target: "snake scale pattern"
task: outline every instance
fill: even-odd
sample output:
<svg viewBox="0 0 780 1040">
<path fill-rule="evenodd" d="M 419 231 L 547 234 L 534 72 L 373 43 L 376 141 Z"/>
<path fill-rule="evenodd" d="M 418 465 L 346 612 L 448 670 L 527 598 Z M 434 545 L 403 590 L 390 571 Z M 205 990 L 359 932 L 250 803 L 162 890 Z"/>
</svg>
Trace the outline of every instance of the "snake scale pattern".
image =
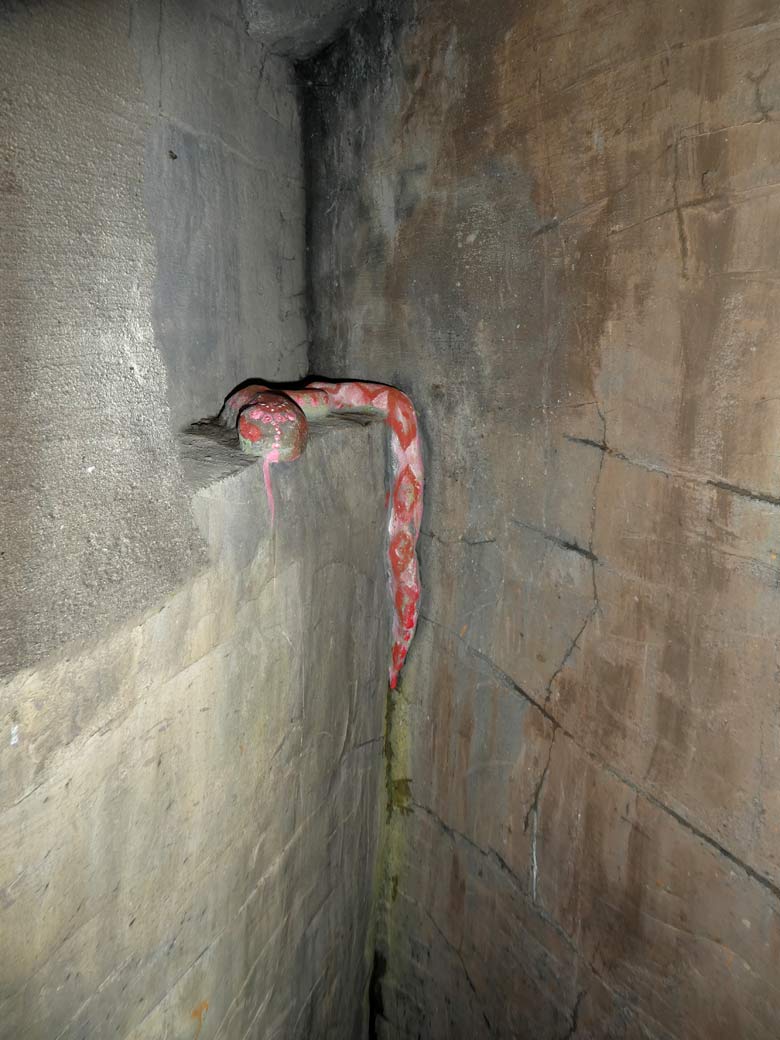
<svg viewBox="0 0 780 1040">
<path fill-rule="evenodd" d="M 393 485 L 388 497 L 388 576 L 393 608 L 393 642 L 389 678 L 391 688 L 395 689 L 417 624 L 420 593 L 419 572 L 416 550 L 422 518 L 424 473 L 417 418 L 412 402 L 402 391 L 386 385 L 359 381 L 335 382 L 313 381 L 298 389 L 272 389 L 260 384 L 250 384 L 236 391 L 227 398 L 219 418 L 224 425 L 237 429 L 242 450 L 263 460 L 263 470 L 272 523 L 274 519 L 274 502 L 270 471 L 272 464 L 296 460 L 305 449 L 309 423 L 344 413 L 380 416 L 389 429 L 393 470 Z"/>
</svg>

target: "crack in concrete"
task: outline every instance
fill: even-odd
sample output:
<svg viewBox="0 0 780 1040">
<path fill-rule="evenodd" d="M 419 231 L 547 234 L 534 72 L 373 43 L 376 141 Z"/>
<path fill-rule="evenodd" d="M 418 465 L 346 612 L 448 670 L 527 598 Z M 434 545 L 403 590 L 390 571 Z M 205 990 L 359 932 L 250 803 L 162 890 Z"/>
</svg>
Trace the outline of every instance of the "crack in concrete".
<svg viewBox="0 0 780 1040">
<path fill-rule="evenodd" d="M 419 803 L 413 803 L 414 809 L 425 814 L 453 841 L 460 841 L 493 864 L 501 873 L 505 874 L 522 899 L 528 903 L 528 894 L 519 877 L 495 849 L 482 847 L 462 832 L 450 826 L 433 810 Z M 540 904 L 533 902 L 528 904 L 533 912 L 562 940 L 571 951 L 613 995 L 629 1008 L 633 1010 L 632 1005 L 604 982 L 598 972 L 578 948 L 572 938 L 561 926 Z M 567 1032 L 562 1036 L 561 1040 L 571 1040 L 576 1034 L 582 1002 L 587 994 L 587 990 L 583 989 L 578 993 L 570 1012 Z M 472 991 L 479 1002 L 479 996 L 463 961 L 461 953 L 450 941 L 425 907 L 414 901 L 427 916 L 447 946 L 458 956 Z M 549 764 L 549 758 L 541 780 L 537 787 L 537 791 L 541 790 L 541 786 Z"/>
<path fill-rule="evenodd" d="M 563 656 L 559 664 L 550 677 L 545 690 L 545 705 L 551 698 L 555 682 L 568 664 L 579 644 L 581 638 L 592 620 L 600 611 L 596 572 L 596 567 L 599 561 L 593 549 L 596 529 L 598 496 L 606 455 L 604 449 L 601 454 L 593 489 L 593 498 L 591 510 L 591 523 L 588 547 L 582 554 L 591 562 L 591 573 L 593 604 Z M 588 441 L 589 444 L 606 447 L 606 418 L 599 404 L 596 400 L 595 405 L 602 427 L 601 442 Z"/>
<path fill-rule="evenodd" d="M 611 447 L 604 441 L 597 441 L 593 439 L 564 435 L 565 439 L 571 443 L 593 448 L 628 465 L 672 479 L 702 487 L 707 487 L 727 492 L 758 503 L 774 506 L 780 506 L 780 496 L 761 491 L 757 491 L 719 479 L 707 477 L 684 470 L 670 469 L 654 463 L 632 457 Z"/>
<path fill-rule="evenodd" d="M 603 986 L 626 1012 L 650 1021 L 661 1027 L 660 1023 L 645 1009 L 634 1003 L 629 995 L 617 989 L 607 981 L 595 965 L 579 948 L 570 934 L 539 903 L 529 903 L 527 890 L 517 875 L 494 848 L 485 849 L 461 832 L 445 823 L 439 815 L 427 807 L 415 802 L 414 808 L 428 815 L 447 835 L 452 840 L 459 840 L 474 850 L 506 876 L 513 887 L 535 915 L 556 934 L 572 953 Z M 560 1040 L 570 1040 L 576 1035 L 582 1003 L 587 995 L 587 989 L 583 989 L 578 994 L 570 1013 L 568 1031 Z M 643 1034 L 652 1040 L 652 1036 L 642 1024 Z M 669 1040 L 671 1034 L 663 1028 L 663 1035 Z"/>
<path fill-rule="evenodd" d="M 416 903 L 431 923 L 446 945 L 455 955 L 460 963 L 467 982 L 472 992 L 479 1003 L 476 987 L 466 966 L 461 950 L 456 947 L 446 935 L 436 921 L 428 909 L 422 903 Z"/>
<path fill-rule="evenodd" d="M 536 699 L 522 687 L 509 675 L 497 666 L 490 657 L 469 644 L 458 632 L 420 612 L 419 620 L 445 632 L 462 644 L 468 653 L 485 664 L 500 684 L 516 693 L 524 700 L 538 710 L 554 727 L 558 727 L 559 723 L 550 713 L 543 702 Z"/>
<path fill-rule="evenodd" d="M 548 755 L 547 760 L 536 786 L 531 804 L 524 818 L 524 832 L 527 831 L 530 819 L 533 813 L 538 812 L 538 806 L 540 794 L 549 769 L 553 746 L 557 730 L 554 730 L 548 751 Z"/>
<path fill-rule="evenodd" d="M 498 541 L 495 537 L 479 537 L 469 538 L 464 534 L 454 539 L 445 539 L 432 531 L 420 530 L 420 537 L 426 537 L 445 546 L 451 546 L 463 544 L 470 546 L 478 546 L 494 544 Z"/>
<path fill-rule="evenodd" d="M 546 761 L 535 787 L 531 802 L 524 818 L 524 832 L 528 832 L 529 822 L 532 828 L 531 847 L 531 897 L 533 904 L 537 905 L 538 860 L 537 851 L 537 834 L 540 796 L 549 770 L 557 730 L 553 729 Z M 462 841 L 483 857 L 495 860 L 502 870 L 510 875 L 522 892 L 523 888 L 519 878 L 497 851 L 491 847 L 483 847 L 463 833 L 450 826 L 431 808 L 415 801 L 411 801 L 411 806 L 418 811 L 426 814 L 453 840 L 458 839 Z"/>
<path fill-rule="evenodd" d="M 675 217 L 679 242 L 682 279 L 688 280 L 688 274 L 689 244 L 683 211 L 680 203 L 679 190 L 680 169 L 679 154 L 680 135 L 674 139 L 673 150 L 673 165 L 672 192 Z"/>
<path fill-rule="evenodd" d="M 719 480 L 708 479 L 706 483 L 710 486 L 750 500 L 775 506 L 780 506 L 780 497 L 761 492 L 754 492 L 743 487 Z"/>
<path fill-rule="evenodd" d="M 492 861 L 503 873 L 507 874 L 516 888 L 525 896 L 526 890 L 520 878 L 501 855 L 493 847 L 483 847 L 465 834 L 445 822 L 442 817 L 429 807 L 413 801 L 412 808 L 430 817 L 437 826 L 454 842 L 461 841 L 482 857 Z M 536 908 L 541 912 L 541 906 Z"/>
<path fill-rule="evenodd" d="M 593 447 L 601 451 L 611 454 L 611 449 L 603 442 L 588 438 L 578 437 L 570 435 L 564 435 L 564 438 L 568 441 L 572 443 Z"/>
<path fill-rule="evenodd" d="M 547 684 L 545 691 L 545 704 L 547 704 L 552 696 L 553 686 L 559 676 L 567 666 L 576 649 L 578 648 L 579 641 L 592 619 L 599 610 L 597 596 L 594 604 L 586 616 L 581 626 L 567 648 L 559 664 L 552 674 Z"/>
<path fill-rule="evenodd" d="M 676 810 L 610 765 L 597 754 L 580 743 L 569 730 L 560 723 L 546 706 L 531 696 L 513 679 L 494 664 L 488 656 L 472 647 L 456 633 L 421 614 L 419 618 L 448 633 L 461 643 L 468 653 L 487 664 L 497 679 L 524 699 L 592 761 L 647 802 L 667 815 L 698 839 L 706 844 L 767 891 L 780 903 L 780 886 L 738 856 Z"/>
<path fill-rule="evenodd" d="M 510 522 L 516 526 L 530 531 L 539 535 L 546 540 L 565 550 L 573 552 L 590 561 L 598 561 L 591 548 L 587 548 L 580 546 L 577 542 L 563 539 L 546 531 L 542 528 L 510 516 Z"/>
<path fill-rule="evenodd" d="M 571 1012 L 570 1023 L 568 1030 L 560 1040 L 571 1040 L 575 1035 L 577 1031 L 580 1008 L 587 991 L 582 989 L 577 996 Z"/>
<path fill-rule="evenodd" d="M 530 821 L 532 826 L 531 837 L 531 898 L 533 903 L 537 905 L 537 891 L 539 872 L 537 845 L 537 840 L 539 816 L 539 800 L 549 769 L 557 730 L 553 729 L 552 737 L 550 741 L 546 763 L 535 788 L 533 798 L 524 820 L 524 832 L 526 832 Z"/>
</svg>

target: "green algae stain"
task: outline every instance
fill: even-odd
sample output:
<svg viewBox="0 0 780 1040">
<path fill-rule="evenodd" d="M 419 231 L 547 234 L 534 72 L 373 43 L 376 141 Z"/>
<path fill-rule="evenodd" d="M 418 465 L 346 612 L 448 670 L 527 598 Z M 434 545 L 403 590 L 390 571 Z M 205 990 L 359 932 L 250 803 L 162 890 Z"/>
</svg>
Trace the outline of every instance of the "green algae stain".
<svg viewBox="0 0 780 1040">
<path fill-rule="evenodd" d="M 398 770 L 408 764 L 409 752 L 404 713 L 398 718 L 398 709 L 402 696 L 400 688 L 394 691 L 388 689 L 385 716 L 384 752 L 385 762 L 386 808 L 388 823 L 396 810 L 402 814 L 406 815 L 412 812 L 412 779 L 408 776 L 396 776 Z"/>
<path fill-rule="evenodd" d="M 412 813 L 412 791 L 411 787 L 412 783 L 411 778 L 405 777 L 392 780 L 392 789 L 391 802 L 388 807 L 389 812 L 398 811 L 406 815 Z"/>
</svg>

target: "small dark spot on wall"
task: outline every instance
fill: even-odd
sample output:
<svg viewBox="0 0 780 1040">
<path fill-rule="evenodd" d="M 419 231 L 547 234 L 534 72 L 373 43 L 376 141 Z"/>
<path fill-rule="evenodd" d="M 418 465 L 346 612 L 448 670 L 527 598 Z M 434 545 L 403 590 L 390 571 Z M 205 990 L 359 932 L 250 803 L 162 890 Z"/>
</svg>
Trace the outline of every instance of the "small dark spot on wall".
<svg viewBox="0 0 780 1040">
<path fill-rule="evenodd" d="M 369 1023 L 368 1032 L 369 1040 L 378 1040 L 378 1021 L 384 1018 L 384 1008 L 382 990 L 382 981 L 386 974 L 387 968 L 387 960 L 379 950 L 375 950 L 372 971 L 369 983 Z"/>
</svg>

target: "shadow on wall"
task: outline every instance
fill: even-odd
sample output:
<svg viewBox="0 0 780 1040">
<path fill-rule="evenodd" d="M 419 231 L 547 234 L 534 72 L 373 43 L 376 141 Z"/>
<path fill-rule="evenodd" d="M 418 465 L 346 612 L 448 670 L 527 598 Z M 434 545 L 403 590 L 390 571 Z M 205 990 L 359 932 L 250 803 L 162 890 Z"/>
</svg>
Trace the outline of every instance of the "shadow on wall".
<svg viewBox="0 0 780 1040">
<path fill-rule="evenodd" d="M 282 54 L 298 60 L 309 57 L 329 44 L 343 31 L 348 22 L 356 17 L 366 8 L 368 0 L 242 0 L 249 35 L 260 41 L 274 53 Z"/>
</svg>

